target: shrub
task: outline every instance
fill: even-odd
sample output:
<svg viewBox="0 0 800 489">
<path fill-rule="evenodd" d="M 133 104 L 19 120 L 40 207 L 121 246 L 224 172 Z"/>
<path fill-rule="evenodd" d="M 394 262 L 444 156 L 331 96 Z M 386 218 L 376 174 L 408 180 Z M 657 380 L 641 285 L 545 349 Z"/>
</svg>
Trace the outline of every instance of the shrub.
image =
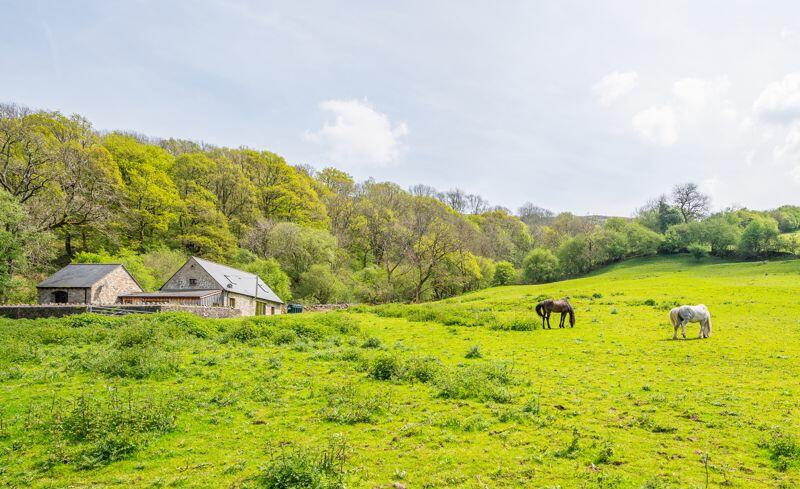
<svg viewBox="0 0 800 489">
<path fill-rule="evenodd" d="M 470 359 L 481 358 L 483 357 L 482 353 L 481 353 L 478 345 L 473 345 L 468 351 L 465 356 L 466 359 Z"/>
<path fill-rule="evenodd" d="M 703 243 L 693 242 L 687 246 L 687 251 L 698 261 L 705 257 L 707 257 L 711 251 L 711 246 Z"/>
<path fill-rule="evenodd" d="M 796 438 L 791 435 L 778 430 L 773 432 L 769 438 L 762 439 L 759 443 L 759 447 L 766 450 L 771 461 L 776 469 L 783 472 L 800 463 L 800 444 Z"/>
<path fill-rule="evenodd" d="M 516 271 L 513 264 L 507 261 L 497 262 L 493 278 L 492 284 L 497 286 L 508 285 L 514 282 Z"/>
<path fill-rule="evenodd" d="M 346 459 L 346 446 L 342 443 L 331 443 L 328 448 L 322 451 L 315 451 L 300 447 L 285 449 L 276 455 L 264 466 L 260 468 L 260 472 L 254 479 L 256 486 L 266 489 L 284 489 L 288 488 L 303 489 L 344 489 L 344 463 Z"/>
<path fill-rule="evenodd" d="M 513 395 L 508 387 L 512 380 L 510 370 L 506 364 L 491 363 L 467 366 L 444 371 L 435 379 L 439 397 L 451 399 L 475 399 L 483 401 L 490 400 L 501 403 L 511 402 Z"/>
<path fill-rule="evenodd" d="M 361 345 L 362 348 L 371 349 L 381 348 L 381 342 L 378 338 L 374 337 L 370 337 Z"/>
<path fill-rule="evenodd" d="M 436 357 L 430 357 L 418 358 L 414 357 L 407 361 L 405 365 L 405 378 L 418 381 L 424 383 L 433 382 L 442 370 L 442 364 Z"/>
<path fill-rule="evenodd" d="M 107 316 L 91 313 L 82 314 L 69 316 L 63 319 L 62 320 L 65 325 L 76 328 L 95 327 L 102 327 L 106 328 L 111 327 L 115 324 L 115 320 Z"/>
<path fill-rule="evenodd" d="M 254 339 L 258 337 L 258 333 L 253 325 L 248 322 L 243 322 L 238 324 L 225 335 L 225 340 L 230 341 L 246 342 Z"/>
<path fill-rule="evenodd" d="M 369 376 L 376 380 L 396 380 L 402 378 L 403 374 L 403 363 L 397 355 L 388 353 L 384 353 L 373 359 L 369 367 Z"/>
<path fill-rule="evenodd" d="M 523 277 L 526 283 L 540 283 L 552 281 L 558 278 L 559 260 L 551 251 L 543 248 L 537 248 L 530 251 L 523 261 Z"/>
<path fill-rule="evenodd" d="M 272 342 L 276 345 L 282 345 L 291 344 L 297 342 L 298 338 L 298 334 L 292 329 L 281 329 L 274 333 L 271 338 Z"/>
</svg>

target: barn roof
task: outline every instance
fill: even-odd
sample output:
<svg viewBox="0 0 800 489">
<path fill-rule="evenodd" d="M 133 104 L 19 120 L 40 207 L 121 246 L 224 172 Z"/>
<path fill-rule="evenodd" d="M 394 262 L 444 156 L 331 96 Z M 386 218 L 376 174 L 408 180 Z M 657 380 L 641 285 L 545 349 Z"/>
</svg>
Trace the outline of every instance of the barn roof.
<svg viewBox="0 0 800 489">
<path fill-rule="evenodd" d="M 70 264 L 55 273 L 37 285 L 38 288 L 86 288 L 91 287 L 100 280 L 113 271 L 120 267 L 129 275 L 131 275 L 123 265 L 118 263 L 111 264 Z M 130 277 L 136 282 L 132 276 Z"/>
<path fill-rule="evenodd" d="M 197 257 L 191 258 L 199 265 L 220 285 L 223 290 L 282 304 L 283 302 L 268 285 L 263 282 L 257 275 Z"/>
</svg>

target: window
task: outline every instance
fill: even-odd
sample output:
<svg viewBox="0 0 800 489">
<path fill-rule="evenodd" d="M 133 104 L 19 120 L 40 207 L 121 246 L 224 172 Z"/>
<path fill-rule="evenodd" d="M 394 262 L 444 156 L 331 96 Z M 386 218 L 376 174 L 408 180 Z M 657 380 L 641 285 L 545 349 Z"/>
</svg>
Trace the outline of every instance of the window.
<svg viewBox="0 0 800 489">
<path fill-rule="evenodd" d="M 194 278 L 190 278 L 189 281 L 189 285 L 191 286 L 195 286 L 197 284 L 197 280 Z"/>
<path fill-rule="evenodd" d="M 271 315 L 274 315 L 275 313 L 275 307 L 273 306 L 274 307 L 270 307 L 271 313 Z"/>
<path fill-rule="evenodd" d="M 233 298 L 229 298 L 229 307 L 231 308 L 235 308 L 236 306 L 236 300 Z"/>
<path fill-rule="evenodd" d="M 265 315 L 266 311 L 266 303 L 258 301 L 256 303 L 256 310 L 255 314 L 258 315 Z"/>
<path fill-rule="evenodd" d="M 60 290 L 58 291 L 54 291 L 53 294 L 53 302 L 56 303 L 67 303 L 68 301 L 68 293 L 65 291 Z"/>
</svg>

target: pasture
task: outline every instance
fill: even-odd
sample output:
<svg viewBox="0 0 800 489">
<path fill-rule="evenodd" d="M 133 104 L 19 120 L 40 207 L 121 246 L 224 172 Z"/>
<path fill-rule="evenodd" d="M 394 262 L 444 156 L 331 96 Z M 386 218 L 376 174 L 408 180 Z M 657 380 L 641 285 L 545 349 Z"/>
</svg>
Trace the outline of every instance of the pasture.
<svg viewBox="0 0 800 489">
<path fill-rule="evenodd" d="M 543 285 L 498 287 L 431 304 L 359 306 L 345 312 L 254 319 L 208 320 L 172 314 L 114 319 L 92 316 L 36 321 L 0 320 L 0 483 L 20 487 L 108 486 L 167 487 L 475 487 L 610 488 L 797 487 L 800 481 L 800 261 L 743 263 L 661 257 L 628 261 L 579 279 Z M 713 335 L 698 341 L 699 325 L 687 326 L 688 340 L 673 340 L 667 312 L 678 303 L 705 303 L 713 315 Z M 532 309 L 540 299 L 569 295 L 578 317 L 575 328 L 544 330 Z"/>
</svg>

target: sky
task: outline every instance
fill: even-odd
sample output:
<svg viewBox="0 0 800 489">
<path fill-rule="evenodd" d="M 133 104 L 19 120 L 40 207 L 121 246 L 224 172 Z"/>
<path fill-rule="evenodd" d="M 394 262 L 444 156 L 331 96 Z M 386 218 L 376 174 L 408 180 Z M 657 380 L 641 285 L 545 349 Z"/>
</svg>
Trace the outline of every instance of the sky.
<svg viewBox="0 0 800 489">
<path fill-rule="evenodd" d="M 513 210 L 527 201 L 556 211 L 627 216 L 650 199 L 683 182 L 697 182 L 712 198 L 715 209 L 736 205 L 760 209 L 800 203 L 800 2 L 712 1 L 643 2 L 639 1 L 405 1 L 401 2 L 185 0 L 161 1 L 70 1 L 2 0 L 0 101 L 88 117 L 96 129 L 133 131 L 153 137 L 184 138 L 221 146 L 248 147 L 276 152 L 292 164 L 342 168 L 358 179 L 392 180 L 404 187 L 421 183 L 445 190 L 456 186 Z"/>
</svg>

